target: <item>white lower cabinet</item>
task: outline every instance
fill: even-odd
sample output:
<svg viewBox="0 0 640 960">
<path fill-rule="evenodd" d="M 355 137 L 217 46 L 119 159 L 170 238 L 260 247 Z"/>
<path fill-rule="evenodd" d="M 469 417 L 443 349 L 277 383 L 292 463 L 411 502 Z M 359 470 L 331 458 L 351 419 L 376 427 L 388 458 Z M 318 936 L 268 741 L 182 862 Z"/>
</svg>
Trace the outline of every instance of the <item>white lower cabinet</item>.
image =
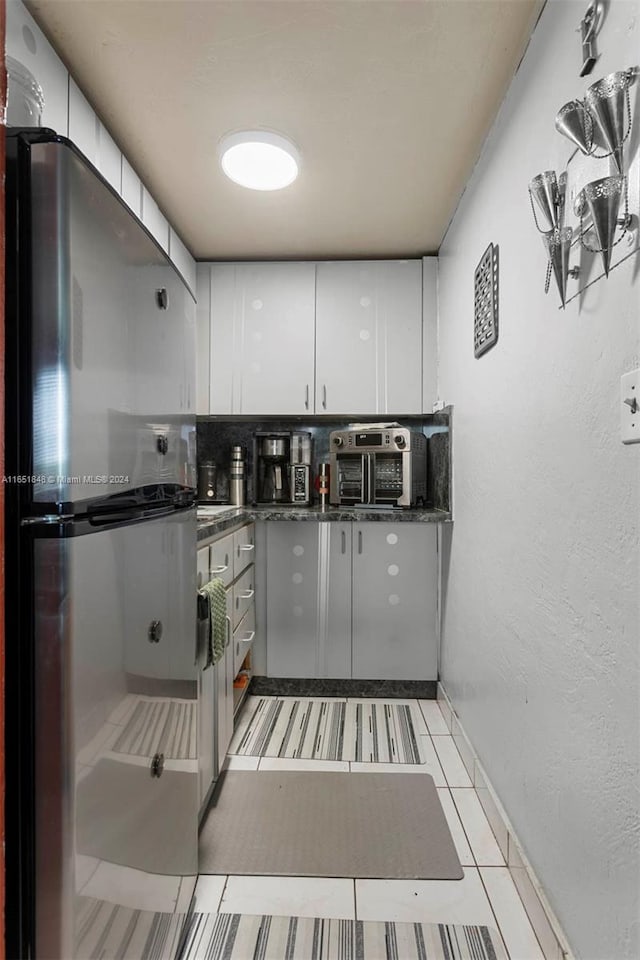
<svg viewBox="0 0 640 960">
<path fill-rule="evenodd" d="M 267 524 L 267 673 L 269 677 L 433 680 L 437 679 L 437 551 L 436 526 L 425 524 L 373 522 L 369 523 L 333 522 L 307 523 L 274 521 Z"/>
<path fill-rule="evenodd" d="M 371 522 L 354 524 L 352 587 L 352 675 L 358 679 L 437 680 L 437 528 L 431 524 Z"/>
<path fill-rule="evenodd" d="M 197 550 L 197 580 L 198 588 L 214 577 L 222 578 L 227 596 L 224 655 L 214 666 L 203 669 L 206 662 L 206 628 L 199 624 L 198 652 L 200 664 L 198 694 L 198 745 L 200 804 L 204 803 L 212 785 L 223 765 L 233 733 L 235 711 L 241 694 L 234 690 L 234 681 L 252 647 L 255 636 L 254 565 L 244 566 L 248 557 L 253 562 L 253 551 L 246 548 L 254 543 L 254 524 L 247 524 L 237 530 L 221 536 Z M 238 562 L 234 565 L 234 553 L 238 554 Z"/>
</svg>

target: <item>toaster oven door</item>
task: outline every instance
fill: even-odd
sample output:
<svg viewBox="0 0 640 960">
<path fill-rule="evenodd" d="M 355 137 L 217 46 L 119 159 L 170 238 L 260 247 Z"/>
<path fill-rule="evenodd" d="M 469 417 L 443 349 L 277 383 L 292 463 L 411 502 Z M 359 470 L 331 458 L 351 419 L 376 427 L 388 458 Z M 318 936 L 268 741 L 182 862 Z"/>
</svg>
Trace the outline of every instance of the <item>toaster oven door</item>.
<svg viewBox="0 0 640 960">
<path fill-rule="evenodd" d="M 350 505 L 369 502 L 368 496 L 369 482 L 369 454 L 341 453 L 336 455 L 337 489 L 338 503 Z"/>
<path fill-rule="evenodd" d="M 375 504 L 385 504 L 396 505 L 403 492 L 403 458 L 402 453 L 391 452 L 370 454 L 369 477 L 369 495 L 368 502 Z"/>
</svg>

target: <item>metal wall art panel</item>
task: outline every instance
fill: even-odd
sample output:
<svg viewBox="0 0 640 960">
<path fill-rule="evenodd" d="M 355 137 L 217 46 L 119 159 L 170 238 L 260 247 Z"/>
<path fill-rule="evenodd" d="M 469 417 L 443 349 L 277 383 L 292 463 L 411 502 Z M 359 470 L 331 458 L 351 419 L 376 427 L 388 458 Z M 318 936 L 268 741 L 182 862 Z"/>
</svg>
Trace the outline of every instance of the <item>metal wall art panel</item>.
<svg viewBox="0 0 640 960">
<path fill-rule="evenodd" d="M 497 245 L 489 244 L 475 271 L 474 278 L 474 355 L 478 358 L 497 343 L 498 335 L 499 250 Z"/>
</svg>

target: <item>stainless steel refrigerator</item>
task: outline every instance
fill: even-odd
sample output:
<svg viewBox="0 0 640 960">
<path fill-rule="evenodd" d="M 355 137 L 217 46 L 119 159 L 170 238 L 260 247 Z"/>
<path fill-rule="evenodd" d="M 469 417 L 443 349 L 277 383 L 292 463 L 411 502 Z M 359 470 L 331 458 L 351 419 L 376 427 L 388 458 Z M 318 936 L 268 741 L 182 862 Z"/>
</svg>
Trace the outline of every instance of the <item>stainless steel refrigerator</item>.
<svg viewBox="0 0 640 960">
<path fill-rule="evenodd" d="M 8 956 L 69 959 L 99 954 L 120 923 L 123 944 L 135 929 L 143 956 L 145 939 L 136 920 L 188 902 L 197 872 L 198 783 L 196 729 L 195 309 L 192 295 L 159 246 L 85 157 L 67 140 L 45 130 L 7 131 L 6 386 L 7 858 Z M 158 876 L 164 893 L 154 897 Z"/>
</svg>

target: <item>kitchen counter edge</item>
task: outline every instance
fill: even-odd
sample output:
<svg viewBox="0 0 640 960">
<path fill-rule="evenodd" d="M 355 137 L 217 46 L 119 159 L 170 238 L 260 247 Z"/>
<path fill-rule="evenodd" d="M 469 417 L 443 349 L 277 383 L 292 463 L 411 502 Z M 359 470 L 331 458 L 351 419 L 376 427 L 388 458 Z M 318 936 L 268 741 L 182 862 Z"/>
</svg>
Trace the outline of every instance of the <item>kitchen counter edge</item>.
<svg viewBox="0 0 640 960">
<path fill-rule="evenodd" d="M 452 516 L 450 512 L 432 508 L 427 509 L 417 508 L 406 510 L 391 509 L 387 510 L 370 510 L 359 508 L 332 508 L 284 506 L 280 507 L 267 505 L 235 507 L 230 506 L 228 510 L 209 518 L 198 518 L 197 542 L 208 539 L 240 523 L 261 520 L 275 521 L 352 522 L 408 522 L 431 523 L 452 522 Z"/>
</svg>

